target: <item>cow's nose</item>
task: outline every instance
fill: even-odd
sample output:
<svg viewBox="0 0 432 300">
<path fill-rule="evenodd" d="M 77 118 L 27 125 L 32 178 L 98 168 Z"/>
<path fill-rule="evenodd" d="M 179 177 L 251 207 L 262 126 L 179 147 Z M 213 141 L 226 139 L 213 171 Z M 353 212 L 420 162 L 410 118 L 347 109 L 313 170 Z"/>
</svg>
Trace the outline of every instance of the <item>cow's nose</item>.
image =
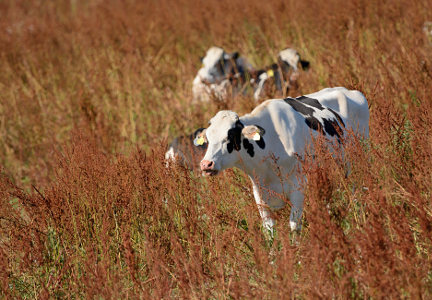
<svg viewBox="0 0 432 300">
<path fill-rule="evenodd" d="M 200 166 L 202 171 L 207 170 L 212 170 L 214 167 L 214 162 L 212 161 L 206 160 L 202 160 L 200 164 Z"/>
</svg>

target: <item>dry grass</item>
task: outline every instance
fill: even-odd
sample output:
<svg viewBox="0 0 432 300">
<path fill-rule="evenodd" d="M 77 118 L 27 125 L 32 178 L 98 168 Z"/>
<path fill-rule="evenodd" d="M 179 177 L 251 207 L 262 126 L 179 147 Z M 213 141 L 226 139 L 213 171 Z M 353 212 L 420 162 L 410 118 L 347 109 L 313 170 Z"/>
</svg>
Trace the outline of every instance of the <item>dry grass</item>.
<svg viewBox="0 0 432 300">
<path fill-rule="evenodd" d="M 0 1 L 0 267 L 0 285 L 3 296 L 13 298 L 191 298 L 195 299 L 252 298 L 264 299 L 291 298 L 432 298 L 432 100 L 432 46 L 422 30 L 424 22 L 432 19 L 432 3 L 428 1 L 265 1 L 207 1 L 53 1 L 18 1 Z M 306 160 L 303 170 L 308 177 L 307 199 L 302 234 L 291 234 L 288 230 L 289 208 L 277 214 L 277 235 L 271 243 L 263 233 L 248 181 L 238 170 L 230 170 L 215 178 L 201 178 L 181 168 L 166 169 L 163 160 L 166 142 L 174 136 L 203 126 L 218 109 L 228 107 L 242 114 L 254 107 L 252 97 L 196 106 L 191 105 L 191 82 L 200 64 L 199 58 L 211 45 L 220 45 L 230 51 L 238 50 L 258 66 L 269 64 L 280 49 L 292 45 L 311 63 L 311 69 L 300 76 L 300 93 L 307 93 L 331 86 L 344 86 L 361 90 L 369 101 L 371 114 L 369 146 L 354 141 L 348 146 L 347 157 L 351 162 L 352 174 L 346 179 L 338 160 L 324 152 L 315 160 Z"/>
</svg>

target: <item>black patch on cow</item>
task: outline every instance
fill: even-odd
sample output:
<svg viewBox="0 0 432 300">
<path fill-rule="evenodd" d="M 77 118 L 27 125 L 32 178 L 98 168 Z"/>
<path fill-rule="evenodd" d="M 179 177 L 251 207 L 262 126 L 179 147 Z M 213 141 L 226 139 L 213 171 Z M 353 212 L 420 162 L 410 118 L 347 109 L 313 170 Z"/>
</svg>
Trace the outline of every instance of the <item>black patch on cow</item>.
<svg viewBox="0 0 432 300">
<path fill-rule="evenodd" d="M 316 108 L 320 110 L 324 110 L 325 109 L 317 99 L 310 98 L 305 96 L 299 96 L 301 97 L 297 97 L 296 99 L 308 105 Z"/>
<path fill-rule="evenodd" d="M 278 91 L 282 91 L 282 84 L 281 75 L 279 71 L 279 67 L 278 64 L 274 63 L 275 64 L 272 64 L 270 68 L 273 70 L 273 81 Z"/>
<path fill-rule="evenodd" d="M 254 148 L 253 144 L 252 144 L 247 140 L 249 139 L 243 139 L 243 145 L 249 155 L 252 157 L 254 156 Z"/>
<path fill-rule="evenodd" d="M 236 60 L 238 59 L 240 55 L 239 56 L 239 52 L 236 51 L 231 54 L 231 59 Z"/>
<path fill-rule="evenodd" d="M 257 88 L 259 83 L 260 83 L 262 79 L 259 77 L 264 73 L 266 73 L 266 71 L 262 69 L 259 69 L 261 70 L 256 71 L 250 75 L 252 76 L 252 77 L 255 81 L 256 84 L 255 91 L 256 89 Z"/>
<path fill-rule="evenodd" d="M 226 76 L 230 82 L 234 86 L 241 87 L 246 81 L 248 76 L 250 76 L 238 60 L 240 58 L 240 54 L 237 52 L 233 52 L 232 54 L 228 54 L 224 53 L 224 54 L 219 62 L 217 67 L 222 76 Z M 228 66 L 228 68 L 224 67 Z"/>
<path fill-rule="evenodd" d="M 227 149 L 228 153 L 232 153 L 233 149 L 233 144 L 232 143 L 228 143 L 227 145 Z"/>
<path fill-rule="evenodd" d="M 278 71 L 279 66 L 277 65 L 279 64 L 273 63 L 274 64 L 270 65 L 269 69 L 272 69 L 274 71 Z"/>
<path fill-rule="evenodd" d="M 300 64 L 303 70 L 307 70 L 309 68 L 310 62 L 305 60 L 301 60 L 300 58 Z"/>
<path fill-rule="evenodd" d="M 194 139 L 199 133 L 200 133 L 207 128 L 200 128 L 196 130 L 195 131 L 193 134 Z"/>
<path fill-rule="evenodd" d="M 337 137 L 339 141 L 341 137 L 342 131 L 337 121 L 333 119 L 326 119 L 324 118 L 323 120 L 324 124 L 324 128 L 327 133 L 331 136 L 337 136 Z"/>
<path fill-rule="evenodd" d="M 247 70 L 243 69 L 245 68 L 239 64 L 237 60 L 234 61 L 234 66 L 231 66 L 231 69 L 228 75 L 228 78 L 230 82 L 233 86 L 241 87 L 246 82 L 247 78 L 247 76 L 251 76 L 248 74 Z"/>
<path fill-rule="evenodd" d="M 318 119 L 313 116 L 309 116 L 305 118 L 305 120 L 306 124 L 312 129 L 320 132 L 324 134 L 325 136 L 325 132 L 323 131 L 323 127 L 321 123 L 320 123 Z"/>
<path fill-rule="evenodd" d="M 239 121 L 235 122 L 235 127 L 228 130 L 228 140 L 227 149 L 230 154 L 233 150 L 240 151 L 241 147 L 241 132 L 244 127 L 244 125 Z"/>
<path fill-rule="evenodd" d="M 345 126 L 345 124 L 340 116 L 335 111 L 330 108 L 328 108 L 335 116 L 339 122 L 339 123 L 343 125 L 344 128 Z"/>
<path fill-rule="evenodd" d="M 295 110 L 300 113 L 307 116 L 312 116 L 314 111 L 313 108 L 312 108 L 308 106 L 296 99 L 290 98 L 285 98 L 284 101 L 288 104 Z"/>
<path fill-rule="evenodd" d="M 336 136 L 340 143 L 341 136 L 343 136 L 343 131 L 340 125 L 341 123 L 343 127 L 346 127 L 341 117 L 333 110 L 329 108 L 322 106 L 317 99 L 310 98 L 305 96 L 300 96 L 295 99 L 289 98 L 284 99 L 285 102 L 290 105 L 293 109 L 302 114 L 305 118 L 305 122 L 309 128 L 322 133 L 324 135 Z M 315 111 L 314 111 L 313 107 L 322 111 L 326 109 L 333 113 L 336 119 L 331 119 L 323 118 L 323 124 L 313 115 Z"/>
<path fill-rule="evenodd" d="M 219 60 L 215 66 L 215 67 L 222 76 L 223 76 L 227 75 L 225 74 L 225 70 L 224 66 L 226 63 L 226 62 L 223 58 Z"/>
<path fill-rule="evenodd" d="M 290 64 L 289 64 L 285 61 L 279 56 L 278 59 L 278 64 L 281 68 L 284 73 L 288 73 L 291 69 L 292 68 Z"/>
<path fill-rule="evenodd" d="M 260 140 L 256 141 L 257 145 L 262 149 L 266 148 L 265 147 L 265 142 L 263 138 L 261 136 Z"/>
<path fill-rule="evenodd" d="M 266 71 L 264 70 L 259 70 L 256 72 L 256 76 L 258 79 L 260 75 L 264 73 L 266 73 Z"/>
</svg>

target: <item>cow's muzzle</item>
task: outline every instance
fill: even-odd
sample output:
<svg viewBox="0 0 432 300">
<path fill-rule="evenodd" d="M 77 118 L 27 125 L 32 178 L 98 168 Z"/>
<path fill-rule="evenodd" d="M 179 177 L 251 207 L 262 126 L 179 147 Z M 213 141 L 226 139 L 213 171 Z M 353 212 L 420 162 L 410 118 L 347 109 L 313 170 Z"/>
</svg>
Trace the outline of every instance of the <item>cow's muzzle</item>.
<svg viewBox="0 0 432 300">
<path fill-rule="evenodd" d="M 200 164 L 200 167 L 203 175 L 206 176 L 213 176 L 217 174 L 218 172 L 218 170 L 215 170 L 214 167 L 215 165 L 213 161 L 206 160 L 202 160 Z"/>
</svg>

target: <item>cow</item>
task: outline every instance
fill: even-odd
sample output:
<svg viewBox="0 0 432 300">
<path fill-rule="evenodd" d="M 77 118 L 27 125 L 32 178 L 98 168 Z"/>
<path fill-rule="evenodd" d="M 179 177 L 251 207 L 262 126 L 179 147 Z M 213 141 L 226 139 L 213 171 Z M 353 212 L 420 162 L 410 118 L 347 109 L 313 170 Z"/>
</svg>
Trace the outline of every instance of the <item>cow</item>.
<svg viewBox="0 0 432 300">
<path fill-rule="evenodd" d="M 309 62 L 301 59 L 299 53 L 295 50 L 291 48 L 286 48 L 278 53 L 277 62 L 263 68 L 256 70 L 244 57 L 240 57 L 239 52 L 227 53 L 222 48 L 216 47 L 210 47 L 202 61 L 203 65 L 194 79 L 192 87 L 193 97 L 194 101 L 208 101 L 213 97 L 218 100 L 224 100 L 228 95 L 235 96 L 241 92 L 246 93 L 249 89 L 254 90 L 253 98 L 257 101 L 265 97 L 273 97 L 277 95 L 283 96 L 287 94 L 290 89 L 297 87 L 297 80 L 299 76 L 299 66 L 305 71 L 309 66 Z"/>
<path fill-rule="evenodd" d="M 233 111 L 219 111 L 209 122 L 209 127 L 199 133 L 194 141 L 195 145 L 207 144 L 207 150 L 199 165 L 204 176 L 215 175 L 228 168 L 236 167 L 244 171 L 249 177 L 252 183 L 252 190 L 264 227 L 273 232 L 274 221 L 271 216 L 270 210 L 278 210 L 285 206 L 284 199 L 288 198 L 292 204 L 290 216 L 290 230 L 300 230 L 300 224 L 303 207 L 304 196 L 300 183 L 302 178 L 298 171 L 301 164 L 301 158 L 305 153 L 306 146 L 312 142 L 313 138 L 319 135 L 330 141 L 337 141 L 343 145 L 344 133 L 351 130 L 367 139 L 369 135 L 369 113 L 367 100 L 361 92 L 340 87 L 322 89 L 318 92 L 295 98 L 275 99 L 266 100 L 259 105 L 250 113 L 240 117 Z"/>
<path fill-rule="evenodd" d="M 207 148 L 207 143 L 203 143 L 195 147 L 193 142 L 198 135 L 205 129 L 203 128 L 198 128 L 193 134 L 180 136 L 176 137 L 170 144 L 165 154 L 165 161 L 168 167 L 170 162 L 174 162 L 190 170 L 200 170 L 200 162 L 202 158 L 203 158 Z"/>
<path fill-rule="evenodd" d="M 245 75 L 254 70 L 252 66 L 245 58 L 240 56 L 238 52 L 228 53 L 223 49 L 219 47 L 211 47 L 206 53 L 205 57 L 202 60 L 202 65 L 193 81 L 192 90 L 194 101 L 208 102 L 213 97 L 218 100 L 223 100 L 231 93 L 234 95 L 240 92 L 247 79 Z"/>
<path fill-rule="evenodd" d="M 251 81 L 254 86 L 254 99 L 257 101 L 263 98 L 275 97 L 277 94 L 281 96 L 286 96 L 291 89 L 296 88 L 298 84 L 297 82 L 299 75 L 299 67 L 304 70 L 308 69 L 310 64 L 307 60 L 302 60 L 299 53 L 295 49 L 287 48 L 281 51 L 280 51 L 277 57 L 277 63 L 274 63 L 262 69 L 258 70 L 253 73 Z"/>
</svg>

